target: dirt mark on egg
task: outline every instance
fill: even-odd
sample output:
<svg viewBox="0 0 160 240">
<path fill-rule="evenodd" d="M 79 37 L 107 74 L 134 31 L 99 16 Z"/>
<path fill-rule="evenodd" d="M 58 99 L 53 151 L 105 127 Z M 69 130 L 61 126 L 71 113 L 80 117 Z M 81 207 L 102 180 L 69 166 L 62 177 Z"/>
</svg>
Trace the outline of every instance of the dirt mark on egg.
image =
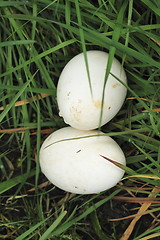
<svg viewBox="0 0 160 240">
<path fill-rule="evenodd" d="M 113 88 L 115 88 L 121 85 L 120 83 L 115 83 L 117 84 L 113 84 L 112 87 Z"/>
<path fill-rule="evenodd" d="M 101 100 L 97 100 L 93 102 L 94 106 L 97 108 L 101 108 L 102 102 Z"/>
<path fill-rule="evenodd" d="M 68 98 L 71 94 L 71 91 L 69 91 L 66 93 L 66 94 Z"/>
<path fill-rule="evenodd" d="M 73 105 L 70 109 L 71 114 L 75 120 L 75 121 L 79 122 L 81 120 L 81 116 L 82 110 L 78 107 L 74 106 Z"/>
</svg>

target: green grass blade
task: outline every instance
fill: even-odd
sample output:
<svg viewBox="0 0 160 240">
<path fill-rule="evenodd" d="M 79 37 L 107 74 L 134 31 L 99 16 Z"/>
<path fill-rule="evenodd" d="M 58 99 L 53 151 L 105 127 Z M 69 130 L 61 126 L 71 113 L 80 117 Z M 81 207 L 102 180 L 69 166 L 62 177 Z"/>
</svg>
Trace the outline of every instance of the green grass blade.
<svg viewBox="0 0 160 240">
<path fill-rule="evenodd" d="M 89 66 L 87 58 L 87 54 L 86 51 L 87 51 L 86 47 L 84 34 L 82 26 L 82 22 L 80 9 L 78 0 L 75 1 L 76 11 L 78 22 L 79 28 L 79 32 L 81 43 L 84 56 L 84 58 L 86 66 L 87 73 L 89 86 L 90 88 L 91 96 L 92 94 L 92 88 L 91 81 L 90 77 Z"/>
<path fill-rule="evenodd" d="M 105 93 L 105 89 L 108 77 L 109 77 L 110 72 L 112 65 L 113 59 L 114 61 L 114 57 L 116 50 L 117 49 L 113 46 L 110 46 L 109 51 L 108 62 L 106 68 L 104 84 L 103 86 L 102 99 L 101 109 L 99 123 L 99 127 L 101 126 L 103 111 L 104 103 Z M 124 1 L 124 2 L 120 10 L 119 11 L 118 18 L 117 16 L 117 21 L 118 23 L 122 23 L 124 17 L 124 13 L 126 9 L 127 5 L 127 1 Z M 114 30 L 112 38 L 113 42 L 118 42 L 118 41 L 120 37 L 121 30 L 120 25 L 117 25 L 115 29 Z"/>
<path fill-rule="evenodd" d="M 32 170 L 29 175 L 27 174 L 20 175 L 16 177 L 0 183 L 0 194 L 1 194 L 9 190 L 18 184 L 19 184 L 27 177 L 30 177 L 35 175 L 35 170 Z"/>
<path fill-rule="evenodd" d="M 142 2 L 146 4 L 146 6 L 150 8 L 156 15 L 160 16 L 160 9 L 157 7 L 159 6 L 157 6 L 153 3 L 151 2 L 153 1 L 147 0 L 141 0 Z"/>
<path fill-rule="evenodd" d="M 40 59 L 50 54 L 67 46 L 76 42 L 76 40 L 72 39 L 71 40 L 67 40 L 67 41 L 60 44 L 56 46 L 41 53 L 31 59 L 27 60 L 24 64 L 21 64 L 4 73 L 0 74 L 0 77 L 3 77 L 8 75 L 16 71 L 21 69 L 26 66 L 34 62 L 35 62 Z"/>
<path fill-rule="evenodd" d="M 16 94 L 8 105 L 0 115 L 0 122 L 1 122 L 12 107 L 17 100 L 22 94 L 25 90 L 36 74 L 37 73 L 35 73 L 32 78 L 27 81 L 21 88 L 17 94 Z"/>
<path fill-rule="evenodd" d="M 121 190 L 122 189 L 117 189 L 119 190 L 115 190 L 111 195 L 106 197 L 106 198 L 99 201 L 92 206 L 90 207 L 83 213 L 77 217 L 68 222 L 67 222 L 63 224 L 52 233 L 52 236 L 57 236 L 64 232 L 68 229 L 73 225 L 74 225 L 78 222 L 84 218 L 101 206 L 108 201 L 114 196 L 118 194 Z"/>
<path fill-rule="evenodd" d="M 49 217 L 45 219 L 33 226 L 22 234 L 15 239 L 17 240 L 24 240 L 27 236 L 31 234 L 38 228 L 48 220 L 51 216 L 49 216 Z"/>
<path fill-rule="evenodd" d="M 52 235 L 53 230 L 57 227 L 66 215 L 67 213 L 67 211 L 63 211 L 51 225 L 44 233 L 40 238 L 40 240 L 44 240 L 48 239 L 49 236 Z"/>
<path fill-rule="evenodd" d="M 1 42 L 0 44 L 0 48 L 8 46 L 21 45 L 25 45 L 26 44 L 27 45 L 35 43 L 35 41 L 33 40 L 15 40 L 17 41 L 13 41 Z"/>
</svg>

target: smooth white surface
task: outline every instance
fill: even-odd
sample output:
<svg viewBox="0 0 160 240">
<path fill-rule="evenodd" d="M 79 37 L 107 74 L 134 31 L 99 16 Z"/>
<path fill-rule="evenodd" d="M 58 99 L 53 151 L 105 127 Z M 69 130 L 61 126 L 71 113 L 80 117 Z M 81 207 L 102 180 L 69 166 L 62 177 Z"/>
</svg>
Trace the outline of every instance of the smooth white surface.
<svg viewBox="0 0 160 240">
<path fill-rule="evenodd" d="M 124 171 L 108 161 L 101 157 L 100 154 L 105 156 L 124 165 L 126 164 L 125 157 L 121 149 L 117 143 L 111 138 L 107 136 L 98 136 L 97 134 L 102 133 L 95 130 L 89 131 L 83 131 L 75 129 L 71 127 L 66 127 L 52 133 L 44 142 L 41 147 L 40 154 L 40 162 L 41 170 L 49 180 L 52 183 L 59 188 L 69 192 L 80 194 L 89 194 L 98 193 L 113 187 L 119 182 L 123 175 Z M 78 139 L 70 140 L 64 140 L 66 139 L 77 138 L 79 137 L 90 136 L 95 134 L 96 136 Z"/>
<path fill-rule="evenodd" d="M 83 53 L 80 53 L 70 60 L 64 68 L 60 76 L 57 88 L 57 99 L 59 110 L 59 115 L 63 117 L 65 122 L 71 126 L 78 129 L 84 130 L 88 130 L 95 129 L 99 127 L 100 116 L 102 100 L 102 94 L 104 83 L 106 68 L 108 60 L 108 54 L 104 52 L 95 50 L 93 51 L 88 51 L 87 54 L 88 63 L 92 89 L 92 96 L 91 94 L 85 62 Z M 108 78 L 105 90 L 104 104 L 102 120 L 101 126 L 108 122 L 117 114 L 125 100 L 127 89 L 115 78 L 110 74 Z M 121 65 L 117 59 L 114 59 L 111 70 L 111 73 L 115 75 L 119 79 L 125 83 L 127 82 L 125 73 Z"/>
</svg>

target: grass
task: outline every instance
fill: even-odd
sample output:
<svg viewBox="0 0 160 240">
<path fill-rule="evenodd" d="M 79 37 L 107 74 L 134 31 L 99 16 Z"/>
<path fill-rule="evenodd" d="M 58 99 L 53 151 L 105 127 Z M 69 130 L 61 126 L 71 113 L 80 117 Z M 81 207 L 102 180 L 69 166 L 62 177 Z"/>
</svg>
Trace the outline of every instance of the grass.
<svg viewBox="0 0 160 240">
<path fill-rule="evenodd" d="M 0 192 L 0 239 L 25 239 L 82 240 L 115 240 L 119 239 L 123 240 L 132 239 L 136 240 L 159 239 L 160 235 L 160 227 L 159 223 L 160 215 L 160 126 L 160 37 L 160 4 L 158 0 L 124 1 L 105 0 L 91 1 L 35 0 L 31 1 L 0 1 L 0 8 L 0 93 Z M 128 81 L 128 93 L 123 107 L 114 119 L 102 128 L 106 135 L 111 136 L 120 144 L 126 156 L 127 166 L 124 178 L 118 185 L 108 191 L 95 195 L 76 195 L 67 193 L 50 184 L 41 172 L 38 161 L 39 149 L 46 136 L 55 130 L 65 126 L 64 122 L 58 115 L 56 96 L 56 88 L 59 76 L 64 66 L 70 59 L 81 51 L 85 52 L 91 49 L 97 49 L 109 52 L 109 62 L 106 73 L 106 80 L 109 73 L 113 57 L 118 58 L 126 70 Z"/>
</svg>

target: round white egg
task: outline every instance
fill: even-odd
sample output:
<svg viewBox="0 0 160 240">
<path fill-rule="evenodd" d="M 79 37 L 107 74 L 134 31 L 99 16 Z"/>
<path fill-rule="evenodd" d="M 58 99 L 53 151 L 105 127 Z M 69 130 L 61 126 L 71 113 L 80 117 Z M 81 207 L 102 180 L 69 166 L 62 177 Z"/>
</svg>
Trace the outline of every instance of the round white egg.
<svg viewBox="0 0 160 240">
<path fill-rule="evenodd" d="M 89 73 L 91 84 L 90 88 L 89 80 L 87 72 L 86 64 L 83 53 L 78 54 L 70 60 L 64 68 L 61 74 L 58 82 L 57 91 L 57 99 L 59 110 L 59 115 L 63 117 L 64 121 L 71 126 L 77 129 L 84 130 L 88 130 L 95 129 L 105 124 L 111 120 L 118 112 L 122 106 L 124 102 L 126 95 L 127 89 L 118 79 L 127 84 L 126 74 L 122 66 L 118 60 L 114 58 L 108 79 L 106 84 L 104 98 L 103 113 L 100 125 L 100 118 L 102 106 L 102 96 L 104 85 L 106 69 L 108 61 L 108 55 L 106 52 L 95 50 L 91 51 L 87 51 L 87 60 L 89 69 Z"/>
<path fill-rule="evenodd" d="M 52 133 L 44 142 L 41 147 L 40 152 L 40 162 L 41 170 L 49 180 L 52 183 L 59 188 L 66 191 L 79 194 L 89 194 L 100 193 L 100 192 L 111 188 L 117 184 L 124 175 L 124 170 L 116 166 L 112 163 L 105 159 L 99 155 L 102 155 L 110 159 L 125 165 L 126 163 L 125 157 L 123 152 L 117 143 L 110 137 L 106 136 L 101 132 L 95 130 L 85 131 L 80 130 L 70 127 L 66 127 Z"/>
</svg>

